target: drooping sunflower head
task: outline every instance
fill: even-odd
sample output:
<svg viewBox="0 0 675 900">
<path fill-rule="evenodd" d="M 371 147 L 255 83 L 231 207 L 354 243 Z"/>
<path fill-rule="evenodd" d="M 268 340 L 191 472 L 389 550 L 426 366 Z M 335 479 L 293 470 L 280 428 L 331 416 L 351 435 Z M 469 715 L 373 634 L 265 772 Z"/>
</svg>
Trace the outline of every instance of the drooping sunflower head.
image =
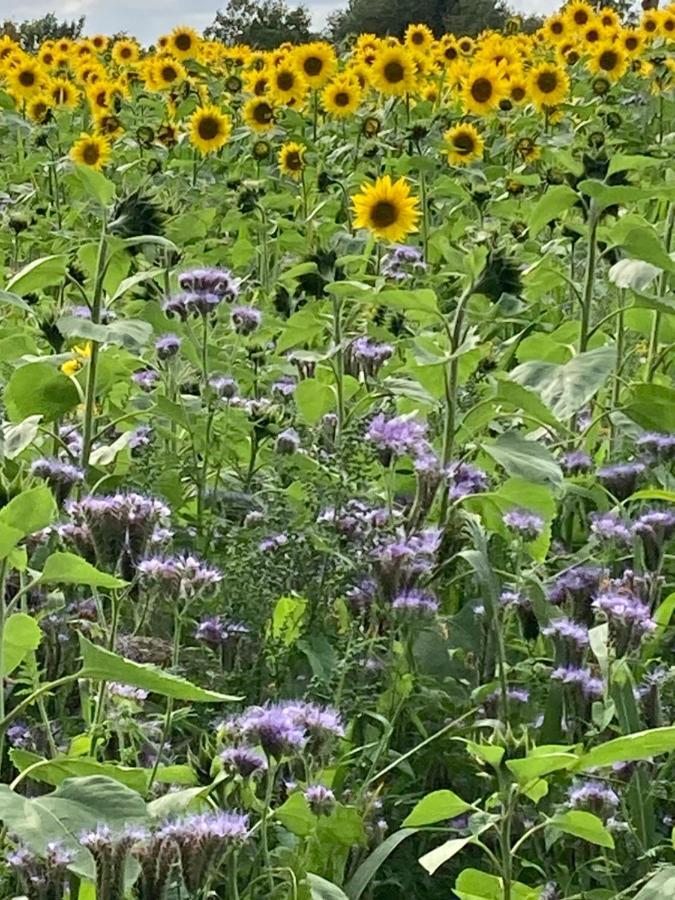
<svg viewBox="0 0 675 900">
<path fill-rule="evenodd" d="M 189 142 L 204 155 L 217 151 L 226 143 L 231 133 L 232 127 L 230 118 L 214 105 L 199 107 L 190 118 L 189 129 Z"/>
<path fill-rule="evenodd" d="M 328 114 L 337 118 L 344 118 L 354 114 L 359 107 L 362 97 L 362 90 L 359 82 L 354 78 L 343 75 L 330 82 L 324 89 L 322 95 L 323 105 Z"/>
<path fill-rule="evenodd" d="M 430 28 L 424 24 L 410 24 L 406 30 L 405 35 L 405 43 L 416 52 L 425 52 L 430 49 L 434 41 L 434 35 Z"/>
<path fill-rule="evenodd" d="M 416 71 L 413 55 L 406 48 L 395 46 L 379 50 L 371 67 L 371 82 L 376 89 L 385 95 L 402 96 L 413 91 L 415 87 Z"/>
<path fill-rule="evenodd" d="M 595 48 L 589 61 L 589 67 L 590 71 L 611 81 L 617 81 L 624 75 L 628 68 L 628 55 L 618 42 L 603 42 Z"/>
<path fill-rule="evenodd" d="M 267 99 L 263 97 L 252 97 L 244 104 L 243 111 L 243 118 L 246 124 L 253 130 L 257 132 L 264 132 L 269 130 L 274 127 L 275 121 L 275 112 L 272 103 Z"/>
<path fill-rule="evenodd" d="M 178 26 L 170 34 L 167 48 L 171 54 L 175 56 L 179 59 L 186 59 L 195 57 L 198 53 L 201 39 L 196 31 L 192 28 L 185 26 Z"/>
<path fill-rule="evenodd" d="M 478 115 L 485 115 L 495 110 L 499 105 L 500 100 L 507 94 L 508 84 L 503 78 L 499 68 L 491 63 L 473 64 L 467 75 L 462 88 L 462 99 L 465 111 L 474 113 Z"/>
<path fill-rule="evenodd" d="M 121 135 L 124 130 L 122 123 L 118 116 L 111 112 L 103 110 L 94 117 L 96 128 L 96 132 L 109 140 L 113 140 Z"/>
<path fill-rule="evenodd" d="M 307 84 L 313 89 L 321 88 L 325 84 L 335 71 L 337 67 L 337 60 L 333 47 L 325 42 L 314 42 L 297 47 L 294 53 L 294 61 Z"/>
<path fill-rule="evenodd" d="M 551 63 L 543 63 L 533 67 L 530 71 L 528 79 L 528 93 L 535 106 L 540 110 L 556 106 L 565 99 L 569 91 L 570 81 L 566 71 L 558 65 Z"/>
<path fill-rule="evenodd" d="M 517 141 L 514 149 L 517 156 L 524 162 L 534 162 L 540 158 L 541 154 L 541 149 L 532 138 L 524 137 Z"/>
<path fill-rule="evenodd" d="M 411 195 L 410 185 L 403 177 L 393 183 L 389 175 L 378 178 L 374 185 L 363 184 L 359 193 L 352 198 L 355 216 L 354 223 L 355 227 L 368 229 L 381 239 L 398 242 L 417 230 L 417 225 L 420 215 L 417 198 Z"/>
<path fill-rule="evenodd" d="M 295 142 L 288 142 L 281 146 L 279 153 L 279 165 L 281 172 L 295 180 L 299 180 L 305 167 L 305 161 L 304 156 L 306 149 L 305 145 Z"/>
<path fill-rule="evenodd" d="M 111 152 L 111 148 L 107 139 L 101 135 L 95 134 L 82 133 L 80 137 L 71 148 L 70 157 L 74 162 L 100 171 L 110 158 Z"/>
<path fill-rule="evenodd" d="M 448 160 L 452 165 L 461 166 L 467 165 L 473 161 L 482 158 L 484 146 L 484 141 L 477 129 L 471 123 L 463 123 L 455 126 L 445 132 L 444 137 Z"/>
</svg>

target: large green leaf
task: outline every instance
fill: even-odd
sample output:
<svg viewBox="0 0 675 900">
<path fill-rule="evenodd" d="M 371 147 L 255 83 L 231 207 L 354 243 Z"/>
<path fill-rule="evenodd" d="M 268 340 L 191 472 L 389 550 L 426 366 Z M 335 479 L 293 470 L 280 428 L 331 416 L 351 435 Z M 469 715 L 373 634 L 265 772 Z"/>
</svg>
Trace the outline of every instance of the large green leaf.
<svg viewBox="0 0 675 900">
<path fill-rule="evenodd" d="M 462 838 L 451 839 L 447 841 L 420 857 L 418 861 L 429 875 L 433 875 L 439 867 L 452 858 L 474 840 L 476 836 L 472 835 L 471 836 Z"/>
<path fill-rule="evenodd" d="M 396 848 L 405 840 L 419 831 L 414 828 L 404 828 L 391 835 L 371 853 L 359 867 L 346 886 L 346 892 L 349 900 L 359 900 L 381 866 Z"/>
<path fill-rule="evenodd" d="M 506 765 L 520 783 L 524 784 L 556 771 L 570 768 L 579 760 L 575 754 L 562 752 L 550 752 L 552 753 L 535 755 L 524 758 L 507 761 Z"/>
<path fill-rule="evenodd" d="M 25 266 L 11 278 L 6 287 L 7 292 L 13 293 L 23 296 L 49 286 L 58 284 L 65 278 L 67 262 L 67 255 L 49 255 L 32 261 Z"/>
<path fill-rule="evenodd" d="M 418 827 L 433 824 L 440 821 L 451 819 L 471 809 L 471 805 L 450 790 L 438 790 L 427 795 L 419 801 L 403 822 L 403 827 Z"/>
<path fill-rule="evenodd" d="M 55 419 L 75 408 L 81 400 L 76 387 L 70 378 L 48 363 L 34 362 L 20 367 L 14 371 L 5 388 L 4 397 L 8 416 L 11 421 L 18 422 L 32 416 L 39 415 L 48 421 Z"/>
<path fill-rule="evenodd" d="M 511 372 L 510 377 L 519 384 L 535 392 L 558 419 L 569 418 L 587 404 L 602 387 L 615 367 L 616 361 L 616 349 L 612 346 L 603 346 L 578 355 L 562 365 L 538 361 L 525 362 Z"/>
<path fill-rule="evenodd" d="M 336 885 L 317 875 L 312 873 L 308 873 L 307 878 L 311 892 L 311 900 L 348 900 L 347 895 Z"/>
<path fill-rule="evenodd" d="M 191 702 L 235 702 L 240 698 L 203 689 L 180 677 L 167 673 L 152 665 L 135 663 L 103 648 L 97 646 L 80 634 L 79 638 L 82 661 L 81 677 L 94 680 L 115 681 L 135 686 L 161 695 Z"/>
<path fill-rule="evenodd" d="M 652 877 L 635 896 L 633 900 L 675 900 L 675 866 L 670 865 L 663 868 Z"/>
<path fill-rule="evenodd" d="M 21 531 L 24 536 L 29 535 L 46 527 L 57 517 L 58 510 L 51 491 L 48 487 L 43 486 L 27 490 L 19 494 L 0 510 L 0 523 Z"/>
<path fill-rule="evenodd" d="M 316 824 L 316 816 L 312 813 L 303 793 L 294 791 L 275 811 L 274 816 L 287 830 L 299 837 L 305 837 L 314 831 Z"/>
<path fill-rule="evenodd" d="M 528 227 L 530 236 L 534 238 L 550 222 L 557 219 L 566 211 L 578 202 L 578 195 L 569 187 L 565 185 L 559 185 L 549 188 L 536 204 L 529 218 Z"/>
<path fill-rule="evenodd" d="M 504 900 L 503 881 L 497 876 L 471 868 L 467 868 L 461 872 L 455 883 L 455 896 L 461 900 Z M 533 888 L 518 882 L 511 882 L 511 894 L 512 900 L 538 900 L 542 891 L 538 888 Z"/>
<path fill-rule="evenodd" d="M 23 661 L 27 654 L 37 649 L 42 637 L 42 632 L 37 623 L 31 616 L 21 612 L 13 613 L 6 621 L 3 633 L 3 664 L 0 676 L 4 677 L 10 674 Z"/>
<path fill-rule="evenodd" d="M 646 759 L 672 752 L 675 748 L 675 726 L 668 726 L 625 735 L 601 744 L 582 756 L 574 768 L 582 770 L 611 766 L 615 763 Z"/>
<path fill-rule="evenodd" d="M 503 467 L 510 476 L 520 478 L 537 483 L 556 486 L 562 483 L 563 477 L 560 467 L 550 451 L 541 444 L 526 439 L 516 432 L 509 432 L 499 436 L 496 442 L 482 444 L 484 451 Z"/>
<path fill-rule="evenodd" d="M 287 646 L 291 646 L 296 642 L 302 632 L 304 618 L 308 603 L 306 598 L 298 596 L 287 596 L 279 598 L 275 605 L 269 629 L 270 634 L 273 639 L 282 641 Z"/>
<path fill-rule="evenodd" d="M 39 582 L 43 584 L 68 584 L 83 585 L 105 589 L 124 588 L 128 583 L 116 577 L 100 571 L 85 560 L 75 554 L 67 552 L 55 552 L 49 556 L 45 562 Z"/>
<path fill-rule="evenodd" d="M 330 386 L 312 378 L 301 381 L 294 392 L 294 399 L 300 414 L 305 422 L 315 424 L 328 412 L 335 407 L 336 400 L 335 395 Z"/>
<path fill-rule="evenodd" d="M 570 810 L 556 816 L 551 820 L 550 824 L 561 831 L 597 845 L 611 849 L 614 849 L 614 839 L 603 823 L 600 818 L 591 813 L 580 810 Z"/>
<path fill-rule="evenodd" d="M 675 389 L 666 385 L 661 385 L 645 383 L 639 383 L 632 386 L 630 390 L 630 398 L 623 411 L 631 419 L 645 429 L 663 432 L 670 432 L 675 431 Z"/>
</svg>

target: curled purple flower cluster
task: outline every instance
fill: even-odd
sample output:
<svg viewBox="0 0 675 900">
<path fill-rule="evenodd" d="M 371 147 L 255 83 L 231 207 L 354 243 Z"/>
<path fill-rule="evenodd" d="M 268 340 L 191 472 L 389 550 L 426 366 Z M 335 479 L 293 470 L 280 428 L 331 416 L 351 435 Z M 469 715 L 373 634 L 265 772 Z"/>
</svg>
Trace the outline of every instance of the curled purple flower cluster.
<svg viewBox="0 0 675 900">
<path fill-rule="evenodd" d="M 344 729 L 339 713 L 331 708 L 301 701 L 287 701 L 260 707 L 251 707 L 225 725 L 226 732 L 250 745 L 260 746 L 268 757 L 278 758 L 294 755 L 304 750 L 317 755 L 326 751 L 336 738 L 344 736 Z"/>
<path fill-rule="evenodd" d="M 427 267 L 420 249 L 410 245 L 396 245 L 382 258 L 381 272 L 384 277 L 399 282 L 403 282 L 425 272 Z"/>
<path fill-rule="evenodd" d="M 544 519 L 537 515 L 526 510 L 518 509 L 514 509 L 504 514 L 503 519 L 505 525 L 520 538 L 525 541 L 534 541 L 542 534 L 545 524 Z"/>
<path fill-rule="evenodd" d="M 449 487 L 449 499 L 453 501 L 461 499 L 466 496 L 487 491 L 490 486 L 490 480 L 485 472 L 467 463 L 456 461 L 450 463 L 446 470 Z"/>
<path fill-rule="evenodd" d="M 194 599 L 194 597 L 211 593 L 216 589 L 222 580 L 223 576 L 221 571 L 190 554 L 183 554 L 171 557 L 150 557 L 139 562 L 138 571 L 142 582 L 172 598 Z"/>
<path fill-rule="evenodd" d="M 393 346 L 386 343 L 378 343 L 366 335 L 352 340 L 345 352 L 345 370 L 354 377 L 361 375 L 365 377 L 375 377 L 386 361 L 390 359 L 394 352 Z"/>
<path fill-rule="evenodd" d="M 578 809 L 590 812 L 604 819 L 614 815 L 618 808 L 620 802 L 619 797 L 610 786 L 596 780 L 592 780 L 574 784 L 570 789 L 567 796 L 567 805 L 572 809 Z"/>
<path fill-rule="evenodd" d="M 216 310 L 222 301 L 231 302 L 235 300 L 239 292 L 239 284 L 232 274 L 224 269 L 195 269 L 181 274 L 178 279 L 180 288 L 184 293 L 168 298 L 165 302 L 163 308 L 168 316 L 176 316 L 185 322 L 190 315 L 200 315 L 206 317 Z"/>
<path fill-rule="evenodd" d="M 428 453 L 427 426 L 423 423 L 409 416 L 401 416 L 388 419 L 381 412 L 371 422 L 366 433 L 366 438 L 374 444 L 380 453 L 383 462 L 386 466 L 393 458 L 407 454 L 414 457 Z"/>
<path fill-rule="evenodd" d="M 591 670 L 582 667 L 574 666 L 559 666 L 552 671 L 551 678 L 564 684 L 574 686 L 578 688 L 586 698 L 593 699 L 602 697 L 604 693 L 604 685 L 602 679 L 594 676 Z"/>
</svg>

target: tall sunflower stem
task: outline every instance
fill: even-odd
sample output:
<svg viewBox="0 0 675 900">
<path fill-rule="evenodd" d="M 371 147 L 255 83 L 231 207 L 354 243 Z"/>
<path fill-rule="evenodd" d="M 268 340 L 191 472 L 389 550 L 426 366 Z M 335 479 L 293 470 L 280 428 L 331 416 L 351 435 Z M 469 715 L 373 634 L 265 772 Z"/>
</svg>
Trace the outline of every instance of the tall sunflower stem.
<svg viewBox="0 0 675 900">
<path fill-rule="evenodd" d="M 91 341 L 92 346 L 88 369 L 85 396 L 85 402 L 81 459 L 81 466 L 85 471 L 88 467 L 95 425 L 95 408 L 97 384 L 97 373 L 99 349 L 99 342 Z M 94 284 L 94 290 L 91 306 L 91 320 L 94 325 L 100 324 L 101 316 L 103 289 L 103 285 L 107 264 L 106 258 L 107 250 L 107 217 L 104 209 L 103 212 Z"/>
</svg>

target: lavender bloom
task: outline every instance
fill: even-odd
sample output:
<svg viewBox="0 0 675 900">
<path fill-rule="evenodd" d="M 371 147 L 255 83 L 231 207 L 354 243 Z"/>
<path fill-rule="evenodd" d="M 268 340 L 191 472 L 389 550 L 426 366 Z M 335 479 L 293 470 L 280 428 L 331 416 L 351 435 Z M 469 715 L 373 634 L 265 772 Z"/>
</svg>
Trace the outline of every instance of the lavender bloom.
<svg viewBox="0 0 675 900">
<path fill-rule="evenodd" d="M 623 523 L 618 515 L 612 512 L 598 513 L 591 514 L 591 532 L 598 540 L 603 542 L 627 545 L 631 544 L 631 533 L 628 527 Z"/>
<path fill-rule="evenodd" d="M 33 734 L 30 728 L 25 722 L 20 721 L 16 721 L 7 728 L 6 735 L 7 740 L 10 746 L 18 749 L 35 750 L 35 742 Z"/>
<path fill-rule="evenodd" d="M 345 364 L 347 372 L 355 377 L 360 374 L 366 377 L 375 377 L 386 361 L 391 358 L 394 352 L 393 346 L 385 343 L 378 343 L 367 336 L 362 336 L 352 341 L 345 353 Z"/>
<path fill-rule="evenodd" d="M 582 604 L 586 606 L 599 587 L 602 576 L 602 569 L 589 566 L 577 566 L 561 574 L 557 577 L 547 596 L 552 604 L 559 605 L 568 600 L 572 602 L 575 608 Z"/>
<path fill-rule="evenodd" d="M 484 698 L 483 705 L 486 715 L 492 718 L 496 718 L 499 714 L 502 702 L 502 694 L 500 688 L 493 692 Z M 516 687 L 508 687 L 506 693 L 508 705 L 525 704 L 529 702 L 529 691 L 525 689 Z"/>
<path fill-rule="evenodd" d="M 266 553 L 278 549 L 288 543 L 288 536 L 282 532 L 277 534 L 268 536 L 259 543 L 258 549 L 262 552 Z"/>
<path fill-rule="evenodd" d="M 155 348 L 157 355 L 160 360 L 166 360 L 174 356 L 179 352 L 181 344 L 181 339 L 176 335 L 172 333 L 168 333 L 159 337 L 155 343 Z"/>
<path fill-rule="evenodd" d="M 115 897 L 124 895 L 124 875 L 127 855 L 132 846 L 139 840 L 143 840 L 147 837 L 147 833 L 143 828 L 129 827 L 120 833 L 114 834 L 108 826 L 99 824 L 95 829 L 82 835 L 80 842 L 82 846 L 89 850 L 94 858 L 96 870 L 96 895 L 103 897 L 110 896 Z"/>
<path fill-rule="evenodd" d="M 236 773 L 245 778 L 260 774 L 267 770 L 267 763 L 264 757 L 251 748 L 242 746 L 228 748 L 220 754 L 220 758 L 226 767 L 234 770 Z"/>
<path fill-rule="evenodd" d="M 219 647 L 226 641 L 226 626 L 220 618 L 216 616 L 205 620 L 200 623 L 197 628 L 195 634 L 196 639 L 213 647 Z"/>
<path fill-rule="evenodd" d="M 211 294 L 230 302 L 237 297 L 239 290 L 239 283 L 229 270 L 212 268 L 210 269 L 196 269 L 184 272 L 179 275 L 178 279 L 181 290 L 194 292 L 200 294 Z"/>
<path fill-rule="evenodd" d="M 69 313 L 73 317 L 81 319 L 90 320 L 92 315 L 90 307 L 85 305 L 76 305 L 70 308 Z"/>
<path fill-rule="evenodd" d="M 568 806 L 572 809 L 578 809 L 590 812 L 605 819 L 617 811 L 619 804 L 619 797 L 612 788 L 598 781 L 587 781 L 573 785 L 568 794 Z"/>
<path fill-rule="evenodd" d="M 161 833 L 155 832 L 136 842 L 132 849 L 132 853 L 138 862 L 141 870 L 136 889 L 140 900 L 166 900 L 171 871 L 178 856 L 178 848 L 171 837 Z"/>
<path fill-rule="evenodd" d="M 427 429 L 426 425 L 407 416 L 400 416 L 388 420 L 381 412 L 371 422 L 366 433 L 366 438 L 377 446 L 383 463 L 387 466 L 393 457 L 408 454 L 415 456 L 428 447 L 426 435 Z"/>
<path fill-rule="evenodd" d="M 430 593 L 418 590 L 409 590 L 395 597 L 392 604 L 392 609 L 404 617 L 406 621 L 415 622 L 433 618 L 438 613 L 439 607 L 438 601 Z"/>
<path fill-rule="evenodd" d="M 449 500 L 455 501 L 469 495 L 483 492 L 489 489 L 490 483 L 487 474 L 481 470 L 467 463 L 456 461 L 450 463 L 446 470 L 446 474 L 449 484 Z"/>
<path fill-rule="evenodd" d="M 84 471 L 80 468 L 67 462 L 63 462 L 55 458 L 41 458 L 32 463 L 31 474 L 45 480 L 54 493 L 56 501 L 60 504 L 65 500 L 73 485 L 80 484 L 84 481 Z"/>
<path fill-rule="evenodd" d="M 209 386 L 221 399 L 230 400 L 237 396 L 238 388 L 237 382 L 232 377 L 223 375 L 214 375 L 209 378 Z"/>
<path fill-rule="evenodd" d="M 640 642 L 643 636 L 655 630 L 656 624 L 651 616 L 649 607 L 645 604 L 630 590 L 610 589 L 599 594 L 593 602 L 593 608 L 604 615 L 610 626 L 610 638 L 616 646 L 617 655 L 622 655 Z"/>
<path fill-rule="evenodd" d="M 151 445 L 154 434 L 153 429 L 149 426 L 139 426 L 130 434 L 128 445 L 131 451 L 138 451 Z"/>
<path fill-rule="evenodd" d="M 66 446 L 71 457 L 79 457 L 82 450 L 82 435 L 73 425 L 64 425 L 59 428 L 59 436 Z"/>
<path fill-rule="evenodd" d="M 108 686 L 109 693 L 113 696 L 125 700 L 130 700 L 138 703 L 142 703 L 147 699 L 149 692 L 145 690 L 128 685 L 115 682 L 111 682 Z"/>
<path fill-rule="evenodd" d="M 644 451 L 655 461 L 663 461 L 667 462 L 675 458 L 675 434 L 668 434 L 664 433 L 650 432 L 643 435 L 637 439 L 636 444 L 637 448 Z"/>
<path fill-rule="evenodd" d="M 641 538 L 644 548 L 647 565 L 654 570 L 658 567 L 664 543 L 672 537 L 675 532 L 675 513 L 666 511 L 654 510 L 642 514 L 633 525 L 633 534 Z"/>
<path fill-rule="evenodd" d="M 173 557 L 154 557 L 141 561 L 137 567 L 142 580 L 147 584 L 175 599 L 181 598 L 192 599 L 197 596 L 213 592 L 221 582 L 223 576 L 221 571 L 205 563 L 193 555 L 184 554 Z"/>
<path fill-rule="evenodd" d="M 598 480 L 616 497 L 621 501 L 625 499 L 635 491 L 640 477 L 644 472 L 646 468 L 642 463 L 635 462 L 612 465 L 599 469 L 597 473 Z"/>
<path fill-rule="evenodd" d="M 262 321 L 262 313 L 254 307 L 241 306 L 232 308 L 231 317 L 232 326 L 237 333 L 246 336 L 252 334 L 259 328 Z"/>
<path fill-rule="evenodd" d="M 377 583 L 371 578 L 366 578 L 358 584 L 347 591 L 345 596 L 353 614 L 358 615 L 364 613 L 373 603 L 377 595 Z"/>
<path fill-rule="evenodd" d="M 322 785 L 318 784 L 309 786 L 304 792 L 304 796 L 313 814 L 317 816 L 329 816 L 335 807 L 336 803 L 335 797 L 332 791 Z"/>
<path fill-rule="evenodd" d="M 21 883 L 23 889 L 30 897 L 39 898 L 61 898 L 65 889 L 66 873 L 67 868 L 74 860 L 74 854 L 58 841 L 52 841 L 46 844 L 44 858 L 39 857 L 25 846 L 20 846 L 6 855 L 6 861 L 15 871 Z"/>
<path fill-rule="evenodd" d="M 385 597 L 390 600 L 398 593 L 412 586 L 419 575 L 431 572 L 433 560 L 440 545 L 441 535 L 439 529 L 426 529 L 406 536 L 402 531 L 398 533 L 395 540 L 376 547 L 372 554 L 379 582 Z"/>
<path fill-rule="evenodd" d="M 519 509 L 515 509 L 504 514 L 503 519 L 504 524 L 524 541 L 534 541 L 542 534 L 545 523 L 541 517 L 526 510 Z"/>
<path fill-rule="evenodd" d="M 296 389 L 297 385 L 296 379 L 291 376 L 284 375 L 272 384 L 272 393 L 277 394 L 283 398 L 287 398 L 293 395 Z"/>
<path fill-rule="evenodd" d="M 560 681 L 564 684 L 578 687 L 586 698 L 598 698 L 603 696 L 604 690 L 604 685 L 602 679 L 593 676 L 591 671 L 584 668 L 573 666 L 558 666 L 551 674 L 551 679 Z"/>
<path fill-rule="evenodd" d="M 248 742 L 260 745 L 268 756 L 279 758 L 293 754 L 303 749 L 307 742 L 307 736 L 305 732 L 288 713 L 284 704 L 265 707 L 252 707 L 240 716 L 236 723 L 238 729 L 242 737 Z"/>
<path fill-rule="evenodd" d="M 228 849 L 242 845 L 249 837 L 248 816 L 235 813 L 227 813 L 219 811 L 193 815 L 166 825 L 158 831 L 158 836 L 172 840 L 178 847 L 181 864 L 181 870 L 187 891 L 195 896 L 208 880 L 209 869 L 218 865 L 223 855 Z"/>
<path fill-rule="evenodd" d="M 300 447 L 300 438 L 297 432 L 293 428 L 289 428 L 278 434 L 275 443 L 275 450 L 278 454 L 285 455 L 292 455 L 298 451 Z"/>
<path fill-rule="evenodd" d="M 148 393 L 152 391 L 156 386 L 159 379 L 158 373 L 150 369 L 146 369 L 133 373 L 132 380 L 143 392 Z"/>
<path fill-rule="evenodd" d="M 566 642 L 571 643 L 575 648 L 584 649 L 589 646 L 589 633 L 588 628 L 566 617 L 562 617 L 551 620 L 548 626 L 542 628 L 542 635 L 559 638 Z"/>
<path fill-rule="evenodd" d="M 382 260 L 381 272 L 384 277 L 399 282 L 413 279 L 415 275 L 423 273 L 427 267 L 420 250 L 414 246 L 406 245 L 398 245 L 393 247 Z"/>
<path fill-rule="evenodd" d="M 592 461 L 590 456 L 584 451 L 570 451 L 562 455 L 560 462 L 561 467 L 566 475 L 578 475 L 590 471 L 592 467 Z"/>
</svg>

